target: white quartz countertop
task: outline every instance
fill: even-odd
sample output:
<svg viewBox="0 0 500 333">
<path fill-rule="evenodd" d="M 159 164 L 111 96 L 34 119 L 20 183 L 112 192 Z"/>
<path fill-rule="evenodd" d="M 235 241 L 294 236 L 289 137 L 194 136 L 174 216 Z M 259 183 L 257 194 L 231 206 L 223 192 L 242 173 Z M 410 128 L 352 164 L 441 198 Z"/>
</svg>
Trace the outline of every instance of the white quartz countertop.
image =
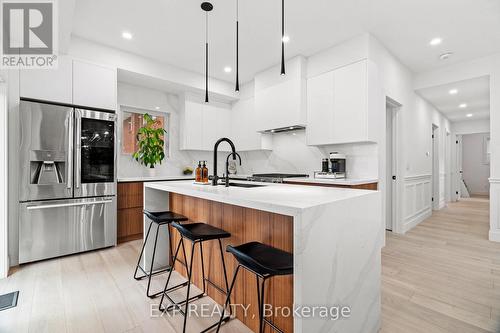
<svg viewBox="0 0 500 333">
<path fill-rule="evenodd" d="M 309 183 L 337 185 L 353 186 L 358 185 L 362 185 L 374 183 L 378 183 L 378 179 L 352 179 L 348 178 L 344 179 L 329 179 L 307 178 L 288 178 L 283 181 L 291 183 Z"/>
<path fill-rule="evenodd" d="M 194 175 L 184 176 L 185 175 L 182 175 L 178 176 L 157 176 L 149 177 L 145 176 L 133 177 L 118 177 L 117 181 L 120 182 L 146 182 L 167 181 L 186 180 L 190 180 L 194 179 Z"/>
<path fill-rule="evenodd" d="M 374 191 L 328 187 L 305 186 L 286 184 L 259 183 L 255 182 L 233 181 L 240 183 L 259 184 L 266 185 L 261 187 L 249 188 L 202 185 L 197 185 L 190 181 L 171 181 L 167 182 L 153 182 L 145 184 L 146 188 L 181 194 L 235 205 L 288 215 L 294 215 L 300 213 L 306 209 L 356 197 L 371 195 L 378 192 Z"/>
</svg>

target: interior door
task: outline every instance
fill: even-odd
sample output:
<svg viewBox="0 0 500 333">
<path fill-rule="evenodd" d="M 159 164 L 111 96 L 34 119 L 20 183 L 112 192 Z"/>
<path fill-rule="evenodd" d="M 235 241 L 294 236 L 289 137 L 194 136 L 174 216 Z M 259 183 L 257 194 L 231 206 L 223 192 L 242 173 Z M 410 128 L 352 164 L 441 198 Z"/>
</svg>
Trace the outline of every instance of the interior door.
<svg viewBox="0 0 500 333">
<path fill-rule="evenodd" d="M 115 136 L 115 127 L 116 115 L 111 113 L 94 111 L 89 110 L 75 109 L 76 127 L 76 136 L 75 140 L 76 146 L 75 161 L 75 197 L 83 197 L 113 195 L 116 193 L 116 159 Z"/>
</svg>

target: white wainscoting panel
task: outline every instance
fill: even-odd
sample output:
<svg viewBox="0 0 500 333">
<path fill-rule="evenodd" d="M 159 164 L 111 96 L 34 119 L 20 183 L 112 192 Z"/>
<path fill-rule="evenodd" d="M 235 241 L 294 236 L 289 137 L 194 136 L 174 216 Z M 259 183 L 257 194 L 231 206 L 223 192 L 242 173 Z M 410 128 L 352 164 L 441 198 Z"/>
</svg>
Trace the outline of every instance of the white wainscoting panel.
<svg viewBox="0 0 500 333">
<path fill-rule="evenodd" d="M 409 176 L 404 178 L 404 217 L 402 230 L 403 234 L 427 218 L 432 215 L 432 208 L 431 204 L 432 192 L 432 175 L 420 175 L 418 176 Z"/>
<path fill-rule="evenodd" d="M 490 223 L 489 240 L 491 241 L 500 242 L 500 179 L 490 178 Z"/>
</svg>

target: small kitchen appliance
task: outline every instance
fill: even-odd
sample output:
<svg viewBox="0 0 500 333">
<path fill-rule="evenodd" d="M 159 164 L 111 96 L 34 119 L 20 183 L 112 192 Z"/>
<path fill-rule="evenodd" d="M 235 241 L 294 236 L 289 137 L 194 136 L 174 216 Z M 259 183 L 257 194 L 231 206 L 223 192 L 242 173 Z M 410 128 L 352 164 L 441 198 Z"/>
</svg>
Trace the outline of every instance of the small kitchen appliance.
<svg viewBox="0 0 500 333">
<path fill-rule="evenodd" d="M 322 172 L 315 172 L 315 178 L 322 179 L 341 179 L 346 178 L 346 155 L 335 152 L 331 152 L 329 156 L 329 164 L 330 164 L 329 168 L 326 168 L 326 164 L 328 163 L 328 159 L 323 159 L 322 164 Z"/>
</svg>

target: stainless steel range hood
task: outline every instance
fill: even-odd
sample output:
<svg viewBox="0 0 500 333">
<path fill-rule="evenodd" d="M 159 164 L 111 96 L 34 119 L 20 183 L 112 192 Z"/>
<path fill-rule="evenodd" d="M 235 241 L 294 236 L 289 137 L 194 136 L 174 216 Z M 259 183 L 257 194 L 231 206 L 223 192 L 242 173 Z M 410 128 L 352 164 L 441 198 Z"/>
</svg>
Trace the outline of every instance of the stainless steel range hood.
<svg viewBox="0 0 500 333">
<path fill-rule="evenodd" d="M 291 126 L 279 128 L 264 131 L 261 133 L 273 133 L 271 134 L 278 133 L 288 132 L 300 130 L 305 130 L 306 127 L 301 125 L 297 125 L 295 126 Z"/>
</svg>

